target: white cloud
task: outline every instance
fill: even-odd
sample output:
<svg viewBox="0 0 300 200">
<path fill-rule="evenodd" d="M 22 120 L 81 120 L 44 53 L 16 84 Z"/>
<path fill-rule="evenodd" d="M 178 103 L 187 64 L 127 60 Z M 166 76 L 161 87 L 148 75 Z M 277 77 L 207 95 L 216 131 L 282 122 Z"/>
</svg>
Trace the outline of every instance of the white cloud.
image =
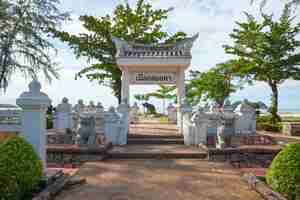
<svg viewBox="0 0 300 200">
<path fill-rule="evenodd" d="M 79 35 L 79 33 L 83 33 L 87 34 L 90 33 L 88 30 L 83 27 L 82 23 L 79 19 L 80 15 L 79 15 L 72 13 L 70 17 L 71 19 L 72 20 L 67 22 L 62 26 L 62 30 L 75 35 Z"/>
<path fill-rule="evenodd" d="M 90 101 L 98 102 L 102 102 L 105 107 L 113 106 L 117 106 L 117 100 L 112 94 L 112 92 L 109 88 L 101 86 L 96 82 L 91 82 L 84 78 L 76 80 L 74 78 L 76 71 L 71 69 L 64 69 L 59 72 L 61 76 L 59 80 L 54 80 L 51 84 L 43 79 L 41 75 L 40 81 L 42 85 L 42 91 L 48 95 L 52 101 L 54 105 L 56 105 L 61 102 L 62 98 L 65 97 L 69 98 L 71 104 L 75 104 L 79 99 L 83 99 L 87 105 Z M 1 103 L 10 103 L 15 104 L 15 99 L 23 92 L 28 90 L 28 85 L 31 79 L 24 79 L 21 74 L 17 74 L 9 86 L 5 95 L 1 99 Z"/>
<path fill-rule="evenodd" d="M 243 11 L 246 11 L 258 17 L 259 13 L 258 5 L 250 5 L 250 0 L 243 0 L 241 1 L 231 0 L 150 0 L 156 8 L 168 8 L 172 6 L 174 9 L 165 23 L 167 32 L 183 31 L 191 35 L 199 32 L 200 35 L 193 49 L 192 69 L 206 70 L 216 64 L 227 60 L 231 56 L 225 55 L 222 45 L 230 43 L 229 34 L 235 26 L 235 21 L 246 20 Z M 80 97 L 87 101 L 91 100 L 103 102 L 106 106 L 117 103 L 110 90 L 99 86 L 96 82 L 92 83 L 87 80 L 83 79 L 75 81 L 74 76 L 77 71 L 88 64 L 85 59 L 76 59 L 71 50 L 64 44 L 57 42 L 59 50 L 58 54 L 55 58 L 63 69 L 61 73 L 61 80 L 54 81 L 52 85 L 43 84 L 45 90 L 56 104 L 66 95 L 74 104 Z M 63 0 L 62 5 L 63 9 L 72 11 L 72 17 L 73 21 L 64 25 L 63 30 L 76 34 L 87 32 L 78 19 L 80 15 L 87 14 L 102 16 L 111 12 L 116 4 L 122 0 L 109 1 L 89 0 L 80 0 L 76 1 L 70 0 Z M 300 83 L 296 81 L 286 81 L 280 88 L 280 106 L 300 106 L 300 94 L 296 94 L 300 87 Z M 270 95 L 270 90 L 266 84 L 258 83 L 239 92 L 233 95 L 233 98 L 240 99 L 247 98 L 253 100 L 262 100 L 268 103 Z M 27 86 L 21 77 L 17 76 L 11 83 L 5 96 L 1 97 L 1 101 L 12 102 Z M 283 5 L 282 1 L 273 0 L 266 6 L 265 11 L 270 13 L 273 12 L 277 18 L 280 15 Z M 151 86 L 144 87 L 138 86 L 132 86 L 131 91 L 132 102 L 134 101 L 133 95 L 137 93 L 143 93 L 152 91 L 156 88 Z M 161 106 L 160 101 L 153 101 L 156 104 Z M 136 0 L 130 0 L 132 5 Z"/>
</svg>

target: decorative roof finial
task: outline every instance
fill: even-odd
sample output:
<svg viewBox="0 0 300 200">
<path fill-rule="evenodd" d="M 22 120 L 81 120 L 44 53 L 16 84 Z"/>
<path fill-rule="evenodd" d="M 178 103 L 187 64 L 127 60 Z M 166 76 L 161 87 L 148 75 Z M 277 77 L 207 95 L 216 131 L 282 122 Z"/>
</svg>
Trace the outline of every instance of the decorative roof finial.
<svg viewBox="0 0 300 200">
<path fill-rule="evenodd" d="M 40 82 L 38 82 L 35 78 L 29 85 L 29 91 L 33 93 L 34 94 L 39 94 L 41 90 L 41 86 Z"/>
</svg>

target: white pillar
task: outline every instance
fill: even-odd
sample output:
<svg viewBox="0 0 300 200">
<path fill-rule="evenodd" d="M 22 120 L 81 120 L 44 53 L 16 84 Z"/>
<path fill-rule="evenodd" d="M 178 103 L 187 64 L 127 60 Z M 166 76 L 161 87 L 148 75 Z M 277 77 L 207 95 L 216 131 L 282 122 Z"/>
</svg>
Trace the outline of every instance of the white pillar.
<svg viewBox="0 0 300 200">
<path fill-rule="evenodd" d="M 191 122 L 191 120 L 192 108 L 185 104 L 182 104 L 181 107 L 182 124 L 181 125 L 181 133 L 182 133 L 184 137 L 184 141 L 185 145 L 194 145 L 195 143 L 195 129 L 196 127 Z"/>
<path fill-rule="evenodd" d="M 130 80 L 129 73 L 127 68 L 124 68 L 122 71 L 122 83 L 121 98 L 122 102 L 128 103 L 129 105 L 129 98 Z"/>
<path fill-rule="evenodd" d="M 184 69 L 181 69 L 179 70 L 178 79 L 177 85 L 178 89 L 178 98 L 179 96 L 178 104 L 182 105 L 180 104 L 184 103 L 182 101 L 185 96 L 185 73 Z"/>
<path fill-rule="evenodd" d="M 128 134 L 129 130 L 129 112 L 130 108 L 128 104 L 122 103 L 121 103 L 118 108 L 118 111 L 121 115 L 121 131 L 118 144 L 121 145 L 126 145 L 127 143 Z"/>
<path fill-rule="evenodd" d="M 104 127 L 104 131 L 105 139 L 107 142 L 111 142 L 114 145 L 118 145 L 118 142 L 121 135 L 120 134 L 121 132 L 120 117 L 115 111 L 115 108 L 113 107 L 112 106 L 106 114 L 105 112 L 105 116 L 104 121 L 105 122 Z"/>
<path fill-rule="evenodd" d="M 36 152 L 39 156 L 43 164 L 44 169 L 46 169 L 46 111 L 48 106 L 50 105 L 51 101 L 47 95 L 41 92 L 41 85 L 38 81 L 34 80 L 29 84 L 29 92 L 23 92 L 20 96 L 16 101 L 17 105 L 18 105 L 23 109 L 21 117 L 22 127 L 21 134 L 25 139 L 27 141 L 31 144 Z"/>
<path fill-rule="evenodd" d="M 183 117 L 181 113 L 181 105 L 185 102 L 182 102 L 185 97 L 185 74 L 184 69 L 179 69 L 177 76 L 177 101 L 178 105 L 177 114 L 177 125 L 180 129 L 182 132 L 182 119 Z"/>
</svg>

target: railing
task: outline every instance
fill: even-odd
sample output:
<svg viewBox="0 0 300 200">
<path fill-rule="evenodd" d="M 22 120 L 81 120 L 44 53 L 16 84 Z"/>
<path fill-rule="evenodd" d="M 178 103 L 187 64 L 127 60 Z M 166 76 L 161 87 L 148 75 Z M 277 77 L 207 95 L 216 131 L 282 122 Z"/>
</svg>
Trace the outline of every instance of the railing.
<svg viewBox="0 0 300 200">
<path fill-rule="evenodd" d="M 16 109 L 18 108 L 13 109 L 9 108 L 1 108 L 0 111 L 0 132 L 11 133 L 15 133 L 20 132 L 21 128 L 21 120 L 20 118 L 21 114 L 21 110 Z"/>
</svg>

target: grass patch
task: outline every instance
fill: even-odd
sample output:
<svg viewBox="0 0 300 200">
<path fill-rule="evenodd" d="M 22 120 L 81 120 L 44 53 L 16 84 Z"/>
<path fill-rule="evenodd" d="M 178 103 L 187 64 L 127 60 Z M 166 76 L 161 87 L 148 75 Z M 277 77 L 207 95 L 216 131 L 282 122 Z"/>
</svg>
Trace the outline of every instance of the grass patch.
<svg viewBox="0 0 300 200">
<path fill-rule="evenodd" d="M 168 123 L 169 121 L 167 117 L 160 117 L 159 120 L 160 123 Z"/>
<path fill-rule="evenodd" d="M 300 122 L 300 117 L 282 117 L 282 122 Z"/>
</svg>

